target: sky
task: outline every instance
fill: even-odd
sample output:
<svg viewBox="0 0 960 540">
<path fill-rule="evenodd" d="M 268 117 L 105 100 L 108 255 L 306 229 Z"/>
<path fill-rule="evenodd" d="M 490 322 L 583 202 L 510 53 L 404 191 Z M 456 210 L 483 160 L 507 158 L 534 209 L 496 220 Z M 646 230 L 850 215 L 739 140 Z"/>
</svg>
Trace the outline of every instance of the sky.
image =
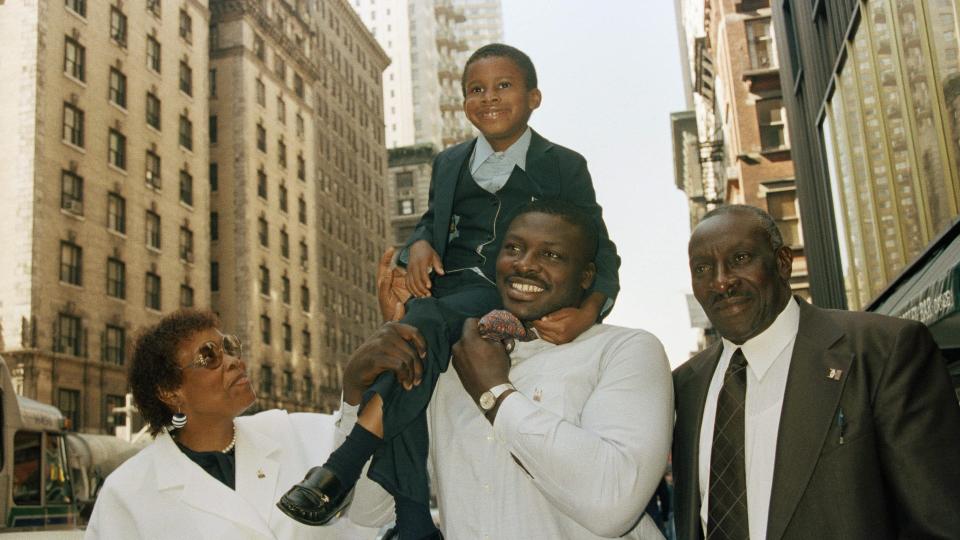
<svg viewBox="0 0 960 540">
<path fill-rule="evenodd" d="M 621 293 L 607 323 L 649 330 L 661 340 L 673 367 L 685 361 L 696 348 L 696 332 L 690 328 L 685 295 L 691 291 L 686 253 L 689 232 L 688 205 L 683 192 L 675 188 L 669 113 L 685 109 L 673 2 L 625 0 L 502 0 L 506 42 L 521 49 L 533 58 L 544 102 L 531 118 L 531 126 L 551 141 L 578 151 L 586 157 L 611 239 L 615 242 L 622 259 L 620 271 Z"/>
</svg>

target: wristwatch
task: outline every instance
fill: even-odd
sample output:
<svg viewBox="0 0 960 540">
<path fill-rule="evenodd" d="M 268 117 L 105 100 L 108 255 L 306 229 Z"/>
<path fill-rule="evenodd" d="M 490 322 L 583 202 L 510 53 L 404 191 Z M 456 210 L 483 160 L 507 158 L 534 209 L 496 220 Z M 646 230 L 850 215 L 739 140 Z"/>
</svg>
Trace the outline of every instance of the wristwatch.
<svg viewBox="0 0 960 540">
<path fill-rule="evenodd" d="M 484 412 L 489 412 L 494 408 L 499 398 L 508 390 L 517 390 L 511 383 L 503 383 L 492 388 L 484 392 L 479 399 L 479 405 Z"/>
</svg>

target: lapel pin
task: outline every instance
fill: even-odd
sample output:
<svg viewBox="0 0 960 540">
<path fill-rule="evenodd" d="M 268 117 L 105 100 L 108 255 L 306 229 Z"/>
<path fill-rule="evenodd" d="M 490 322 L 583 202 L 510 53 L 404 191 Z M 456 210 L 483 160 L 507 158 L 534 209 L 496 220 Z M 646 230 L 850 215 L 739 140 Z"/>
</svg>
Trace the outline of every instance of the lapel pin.
<svg viewBox="0 0 960 540">
<path fill-rule="evenodd" d="M 536 388 L 533 395 L 532 399 L 537 402 L 540 402 L 542 399 L 542 393 L 543 395 L 542 389 L 538 388 Z"/>
<path fill-rule="evenodd" d="M 838 382 L 841 378 L 843 371 L 842 369 L 834 368 L 829 368 L 828 370 L 827 377 Z"/>
<path fill-rule="evenodd" d="M 258 469 L 257 474 L 258 479 L 262 479 L 266 476 L 262 469 Z"/>
</svg>

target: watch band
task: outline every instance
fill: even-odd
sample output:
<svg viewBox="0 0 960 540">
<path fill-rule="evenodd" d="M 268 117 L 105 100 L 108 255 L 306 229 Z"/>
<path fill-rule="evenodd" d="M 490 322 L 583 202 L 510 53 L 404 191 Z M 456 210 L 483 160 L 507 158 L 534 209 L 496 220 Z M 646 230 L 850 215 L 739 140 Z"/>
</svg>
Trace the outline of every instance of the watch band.
<svg viewBox="0 0 960 540">
<path fill-rule="evenodd" d="M 511 383 L 503 383 L 492 388 L 488 390 L 493 396 L 495 400 L 499 400 L 500 397 L 508 390 L 517 390 Z"/>
<path fill-rule="evenodd" d="M 478 404 L 485 413 L 490 411 L 496 406 L 497 402 L 502 395 L 509 390 L 517 390 L 511 383 L 504 383 L 493 387 L 481 394 Z"/>
</svg>

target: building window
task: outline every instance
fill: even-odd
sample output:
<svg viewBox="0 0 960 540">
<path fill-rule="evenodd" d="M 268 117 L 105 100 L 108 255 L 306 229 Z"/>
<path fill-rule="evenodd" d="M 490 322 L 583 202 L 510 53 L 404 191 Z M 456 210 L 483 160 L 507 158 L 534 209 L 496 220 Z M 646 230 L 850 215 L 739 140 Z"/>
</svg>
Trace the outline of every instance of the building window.
<svg viewBox="0 0 960 540">
<path fill-rule="evenodd" d="M 305 129 L 304 119 L 302 115 L 298 113 L 296 116 L 296 136 L 302 139 L 304 137 Z"/>
<path fill-rule="evenodd" d="M 257 104 L 261 106 L 265 106 L 265 85 L 260 79 L 256 79 L 255 84 L 255 93 Z"/>
<path fill-rule="evenodd" d="M 192 19 L 185 9 L 181 9 L 179 13 L 179 36 L 189 43 L 192 43 Z"/>
<path fill-rule="evenodd" d="M 303 269 L 307 269 L 308 259 L 308 248 L 305 240 L 301 239 L 299 243 L 300 247 L 300 264 Z"/>
<path fill-rule="evenodd" d="M 304 83 L 303 79 L 300 75 L 295 73 L 294 76 L 294 90 L 296 95 L 301 99 L 305 99 Z"/>
<path fill-rule="evenodd" d="M 211 291 L 215 292 L 219 291 L 219 265 L 217 261 L 212 261 L 210 268 L 210 283 Z"/>
<path fill-rule="evenodd" d="M 65 6 L 81 17 L 86 17 L 86 0 L 65 0 Z"/>
<path fill-rule="evenodd" d="M 775 69 L 777 66 L 776 53 L 774 46 L 774 42 L 771 35 L 770 18 L 750 20 L 746 22 L 746 28 L 748 49 L 751 67 L 754 70 L 758 70 Z"/>
<path fill-rule="evenodd" d="M 411 215 L 415 213 L 414 200 L 412 199 L 402 199 L 398 201 L 398 210 L 401 215 Z"/>
<path fill-rule="evenodd" d="M 297 155 L 297 176 L 299 180 L 304 181 L 306 176 L 305 169 L 306 171 L 305 161 L 302 155 Z"/>
<path fill-rule="evenodd" d="M 192 96 L 192 68 L 184 61 L 180 61 L 179 66 L 179 87 L 182 92 L 189 96 Z"/>
<path fill-rule="evenodd" d="M 277 119 L 281 124 L 285 124 L 286 118 L 286 109 L 285 102 L 281 96 L 277 96 Z"/>
<path fill-rule="evenodd" d="M 77 215 L 83 215 L 83 178 L 71 171 L 66 170 L 62 170 L 61 181 L 61 208 Z"/>
<path fill-rule="evenodd" d="M 284 351 L 291 352 L 292 350 L 292 331 L 291 326 L 287 321 L 282 324 L 282 329 L 283 347 Z"/>
<path fill-rule="evenodd" d="M 795 249 L 803 245 L 800 230 L 800 222 L 795 188 L 781 189 L 767 192 L 766 196 L 767 210 L 770 215 L 776 222 L 783 238 L 784 244 Z"/>
<path fill-rule="evenodd" d="M 119 169 L 126 170 L 126 137 L 118 131 L 111 128 L 108 134 L 108 162 Z"/>
<path fill-rule="evenodd" d="M 217 69 L 210 69 L 208 74 L 209 96 L 211 98 L 215 98 L 217 95 Z M 217 27 L 211 27 L 211 35 L 213 35 L 213 30 Z"/>
<path fill-rule="evenodd" d="M 107 267 L 106 290 L 108 296 L 120 299 L 126 299 L 125 288 L 125 263 L 117 258 L 109 257 L 107 260 Z"/>
<path fill-rule="evenodd" d="M 218 189 L 218 167 L 217 163 L 210 163 L 209 168 L 209 186 L 211 192 L 216 192 Z"/>
<path fill-rule="evenodd" d="M 281 211 L 287 212 L 288 208 L 288 190 L 283 183 L 279 188 L 279 206 Z"/>
<path fill-rule="evenodd" d="M 127 43 L 127 16 L 123 13 L 115 6 L 111 6 L 110 17 L 110 37 L 116 42 L 123 47 L 126 47 Z"/>
<path fill-rule="evenodd" d="M 109 394 L 105 396 L 104 413 L 104 425 L 108 427 L 108 432 L 112 432 L 117 427 L 126 425 L 126 413 L 113 413 L 114 409 L 122 408 L 126 407 L 125 396 Z"/>
<path fill-rule="evenodd" d="M 193 242 L 193 233 L 187 226 L 181 226 L 179 234 L 179 255 L 181 260 L 183 261 L 192 263 L 194 259 Z"/>
<path fill-rule="evenodd" d="M 280 234 L 281 252 L 281 256 L 285 258 L 289 258 L 289 236 L 286 230 L 281 229 Z"/>
<path fill-rule="evenodd" d="M 302 330 L 301 337 L 302 353 L 304 356 L 308 356 L 311 354 L 312 344 L 311 333 L 306 328 Z M 309 376 L 305 376 L 305 383 L 309 382 Z"/>
<path fill-rule="evenodd" d="M 268 224 L 266 218 L 262 216 L 258 218 L 258 237 L 260 245 L 264 247 L 268 247 L 269 243 Z"/>
<path fill-rule="evenodd" d="M 410 188 L 414 187 L 414 180 L 412 171 L 403 171 L 405 172 L 400 172 L 395 175 L 395 181 L 397 189 L 403 189 Z"/>
<path fill-rule="evenodd" d="M 291 295 L 290 281 L 288 276 L 285 275 L 281 277 L 282 300 L 284 304 L 289 304 Z"/>
<path fill-rule="evenodd" d="M 157 17 L 161 17 L 161 0 L 146 0 L 146 8 L 153 16 Z"/>
<path fill-rule="evenodd" d="M 208 128 L 209 136 L 209 140 L 211 144 L 216 144 L 218 137 L 218 118 L 216 115 L 212 115 L 209 117 Z"/>
<path fill-rule="evenodd" d="M 273 378 L 272 367 L 267 365 L 262 365 L 260 369 L 260 394 L 268 398 L 272 396 L 273 390 Z M 261 316 L 261 328 L 263 324 L 265 318 L 268 325 L 269 325 L 269 318 L 265 316 Z M 268 327 L 267 333 L 263 335 L 269 336 L 269 326 Z M 269 339 L 263 342 L 269 345 Z"/>
<path fill-rule="evenodd" d="M 145 307 L 159 311 L 161 308 L 161 279 L 159 275 L 148 271 L 145 275 Z"/>
<path fill-rule="evenodd" d="M 301 195 L 298 199 L 298 218 L 300 223 L 305 224 L 307 223 L 307 211 L 305 199 Z"/>
<path fill-rule="evenodd" d="M 82 248 L 76 244 L 70 241 L 60 241 L 60 272 L 59 277 L 60 281 L 78 286 L 82 286 Z"/>
<path fill-rule="evenodd" d="M 146 246 L 159 250 L 161 247 L 161 220 L 160 215 L 147 209 L 145 221 L 146 241 Z"/>
<path fill-rule="evenodd" d="M 265 47 L 263 39 L 259 35 L 254 35 L 253 46 L 253 51 L 256 57 L 261 61 L 265 61 Z"/>
<path fill-rule="evenodd" d="M 147 36 L 146 53 L 147 63 L 147 67 L 157 73 L 161 73 L 161 45 L 153 36 Z"/>
<path fill-rule="evenodd" d="M 780 98 L 759 100 L 756 104 L 760 134 L 760 140 L 763 151 L 784 149 L 788 147 L 786 136 L 785 121 L 785 112 Z"/>
<path fill-rule="evenodd" d="M 278 162 L 281 167 L 286 168 L 287 164 L 287 151 L 285 143 L 282 139 L 278 141 Z"/>
<path fill-rule="evenodd" d="M 117 232 L 124 235 L 126 231 L 125 222 L 125 198 L 116 193 L 108 192 L 107 209 L 107 225 L 108 229 Z"/>
<path fill-rule="evenodd" d="M 148 92 L 146 96 L 146 121 L 148 125 L 158 130 L 161 130 L 161 102 L 159 98 L 152 93 Z"/>
<path fill-rule="evenodd" d="M 301 286 L 300 291 L 301 307 L 304 312 L 309 312 L 311 303 L 310 294 L 310 290 L 305 284 Z"/>
<path fill-rule="evenodd" d="M 55 340 L 54 345 L 54 352 L 65 353 L 77 356 L 82 356 L 83 354 L 81 319 L 77 316 L 60 313 L 58 315 Z"/>
<path fill-rule="evenodd" d="M 65 37 L 64 72 L 78 81 L 85 81 L 85 48 L 77 41 L 70 37 Z"/>
<path fill-rule="evenodd" d="M 274 71 L 275 75 L 279 78 L 282 84 L 285 84 L 285 77 L 286 73 L 285 62 L 281 56 L 279 52 L 274 52 Z"/>
<path fill-rule="evenodd" d="M 181 284 L 180 291 L 180 308 L 192 308 L 194 305 L 194 289 L 186 284 Z"/>
<path fill-rule="evenodd" d="M 80 391 L 68 389 L 60 388 L 57 394 L 57 406 L 63 414 L 64 418 L 68 421 L 70 430 L 77 430 L 80 426 Z"/>
<path fill-rule="evenodd" d="M 269 316 L 265 315 L 260 315 L 260 323 L 261 339 L 263 344 L 269 345 L 271 342 L 271 321 Z"/>
<path fill-rule="evenodd" d="M 258 150 L 262 152 L 266 153 L 267 149 L 266 144 L 266 130 L 262 124 L 258 124 L 256 127 L 256 142 Z"/>
<path fill-rule="evenodd" d="M 263 169 L 259 169 L 257 173 L 257 192 L 258 196 L 264 199 L 268 199 L 267 181 L 267 177 L 265 172 Z"/>
<path fill-rule="evenodd" d="M 125 345 L 125 328 L 107 324 L 105 329 L 104 338 L 102 346 L 102 359 L 104 362 L 120 366 L 124 365 Z"/>
<path fill-rule="evenodd" d="M 217 241 L 219 236 L 218 231 L 219 227 L 218 220 L 218 212 L 210 212 L 210 237 L 211 241 Z"/>
<path fill-rule="evenodd" d="M 259 267 L 259 289 L 261 294 L 265 295 L 269 295 L 270 291 L 269 269 L 264 265 L 261 264 Z"/>
<path fill-rule="evenodd" d="M 148 187 L 159 190 L 161 187 L 161 160 L 159 156 L 151 150 L 147 150 L 145 160 L 145 180 Z"/>
<path fill-rule="evenodd" d="M 84 111 L 69 102 L 65 102 L 63 116 L 63 139 L 69 143 L 80 148 L 84 147 Z"/>
<path fill-rule="evenodd" d="M 181 169 L 179 175 L 179 191 L 180 201 L 191 206 L 193 205 L 193 177 L 185 170 Z"/>
<path fill-rule="evenodd" d="M 314 400 L 314 386 L 312 378 L 309 374 L 305 374 L 303 378 L 304 386 L 304 394 L 303 398 L 305 402 L 310 403 Z M 305 346 L 305 348 L 309 348 L 309 340 Z M 310 332 L 304 331 L 308 338 Z M 304 355 L 309 355 L 309 352 L 305 352 Z"/>
<path fill-rule="evenodd" d="M 192 122 L 185 115 L 180 115 L 179 122 L 179 142 L 180 146 L 188 150 L 193 150 L 192 139 Z"/>
<path fill-rule="evenodd" d="M 127 81 L 125 75 L 115 68 L 111 67 L 109 75 L 109 88 L 108 93 L 110 101 L 125 109 L 126 107 Z"/>
</svg>

